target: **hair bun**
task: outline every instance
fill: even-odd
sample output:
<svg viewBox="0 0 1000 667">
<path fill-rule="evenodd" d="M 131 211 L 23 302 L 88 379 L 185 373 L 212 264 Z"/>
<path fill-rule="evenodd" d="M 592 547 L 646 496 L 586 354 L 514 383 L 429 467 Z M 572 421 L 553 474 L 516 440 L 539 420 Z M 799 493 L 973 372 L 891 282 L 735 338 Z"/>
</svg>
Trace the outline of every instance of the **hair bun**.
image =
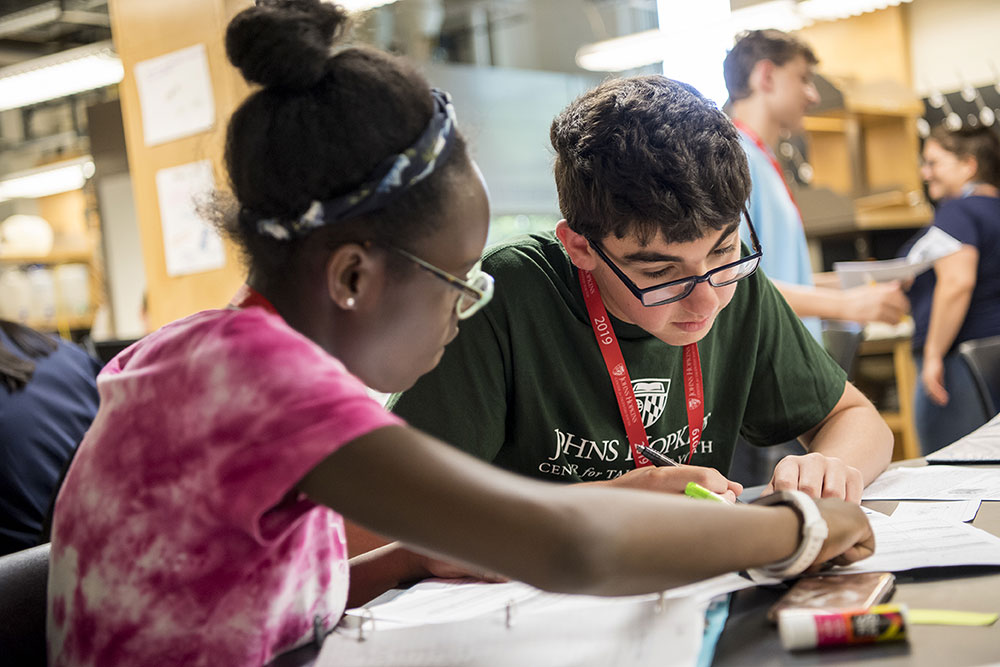
<svg viewBox="0 0 1000 667">
<path fill-rule="evenodd" d="M 270 87 L 304 89 L 316 84 L 324 75 L 332 44 L 347 21 L 347 13 L 339 6 L 315 0 L 272 0 L 247 9 L 236 15 L 227 28 L 225 43 L 228 59 L 239 70 L 247 81 Z"/>
</svg>

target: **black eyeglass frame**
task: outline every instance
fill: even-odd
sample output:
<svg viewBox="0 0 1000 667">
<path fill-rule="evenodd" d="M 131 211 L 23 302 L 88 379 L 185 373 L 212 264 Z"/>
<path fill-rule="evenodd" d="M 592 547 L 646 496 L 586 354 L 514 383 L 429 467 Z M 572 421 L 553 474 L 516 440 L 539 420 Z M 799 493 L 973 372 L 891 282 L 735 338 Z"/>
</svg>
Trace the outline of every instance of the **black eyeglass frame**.
<svg viewBox="0 0 1000 667">
<path fill-rule="evenodd" d="M 465 296 L 473 299 L 472 304 L 467 308 L 461 309 L 462 300 L 456 301 L 456 312 L 459 319 L 466 319 L 476 313 L 492 299 L 494 288 L 494 280 L 492 276 L 482 270 L 482 260 L 477 261 L 466 279 L 460 278 L 406 251 L 391 245 L 385 245 L 384 247 L 410 261 L 461 292 Z M 477 287 L 474 283 L 481 279 L 483 287 Z"/>
<path fill-rule="evenodd" d="M 757 236 L 748 210 L 744 209 L 750 236 L 752 253 L 735 261 L 713 269 L 699 276 L 690 276 L 645 288 L 641 288 L 618 267 L 600 246 L 598 242 L 588 238 L 588 243 L 644 307 L 654 307 L 671 303 L 681 300 L 690 295 L 696 285 L 702 282 L 707 282 L 716 288 L 735 283 L 748 277 L 757 271 L 763 251 Z M 712 276 L 742 264 L 746 264 L 751 262 L 756 263 L 752 270 L 742 276 L 720 283 L 712 282 Z M 650 303 L 646 303 L 646 295 L 665 288 L 686 283 L 688 287 L 679 295 Z"/>
</svg>

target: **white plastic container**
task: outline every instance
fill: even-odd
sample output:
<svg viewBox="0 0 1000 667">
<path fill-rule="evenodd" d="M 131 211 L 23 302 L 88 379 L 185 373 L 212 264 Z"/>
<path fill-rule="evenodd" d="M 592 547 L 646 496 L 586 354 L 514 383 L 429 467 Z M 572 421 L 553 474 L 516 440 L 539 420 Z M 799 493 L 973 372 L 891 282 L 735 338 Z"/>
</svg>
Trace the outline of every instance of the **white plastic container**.
<svg viewBox="0 0 1000 667">
<path fill-rule="evenodd" d="M 91 304 L 90 297 L 89 270 L 87 265 L 80 263 L 58 265 L 53 270 L 56 287 L 57 301 L 59 312 L 70 317 L 83 317 L 89 313 Z"/>
<path fill-rule="evenodd" d="M 29 318 L 34 321 L 49 323 L 54 322 L 56 311 L 56 291 L 55 282 L 52 271 L 48 268 L 34 265 L 26 270 L 30 290 L 31 300 L 29 311 Z"/>
<path fill-rule="evenodd" d="M 27 276 L 21 269 L 11 268 L 0 272 L 0 318 L 13 321 L 24 322 L 30 317 L 32 296 L 31 287 Z"/>
</svg>

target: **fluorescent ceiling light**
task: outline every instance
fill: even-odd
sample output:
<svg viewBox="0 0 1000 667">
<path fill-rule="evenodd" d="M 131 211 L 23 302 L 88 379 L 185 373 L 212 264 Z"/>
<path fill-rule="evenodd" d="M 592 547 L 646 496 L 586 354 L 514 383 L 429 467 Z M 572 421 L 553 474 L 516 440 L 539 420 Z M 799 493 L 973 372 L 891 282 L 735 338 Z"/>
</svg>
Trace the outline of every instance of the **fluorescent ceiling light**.
<svg viewBox="0 0 1000 667">
<path fill-rule="evenodd" d="M 665 48 L 666 33 L 658 28 L 582 46 L 576 53 L 576 64 L 582 68 L 592 71 L 618 72 L 636 68 L 662 60 Z"/>
<path fill-rule="evenodd" d="M 788 32 L 800 29 L 813 22 L 799 12 L 797 3 L 793 0 L 771 0 L 752 5 L 746 6 L 732 12 L 725 27 L 734 34 L 747 30 L 753 30 L 776 29 Z"/>
<path fill-rule="evenodd" d="M 884 9 L 888 7 L 910 2 L 913 0 L 801 0 L 797 6 L 797 11 L 803 16 L 812 21 L 836 20 Z"/>
<path fill-rule="evenodd" d="M 350 12 L 359 12 L 368 10 L 395 2 L 397 0 L 337 0 L 336 4 L 340 5 Z"/>
<path fill-rule="evenodd" d="M 54 0 L 49 1 L 18 11 L 8 14 L 0 18 L 0 36 L 5 36 L 33 29 L 58 20 L 62 12 L 59 1 Z"/>
<path fill-rule="evenodd" d="M 38 198 L 82 188 L 88 178 L 93 176 L 95 167 L 91 157 L 86 156 L 77 159 L 50 164 L 39 168 L 11 174 L 0 180 L 0 201 L 18 198 Z"/>
<path fill-rule="evenodd" d="M 0 111 L 17 108 L 106 86 L 116 84 L 122 80 L 124 72 L 121 60 L 115 55 L 111 41 L 104 41 L 35 59 L 0 69 Z"/>
<path fill-rule="evenodd" d="M 641 32 L 582 46 L 576 53 L 576 62 L 581 68 L 593 71 L 618 72 L 664 61 L 670 54 L 676 54 L 675 44 L 695 40 L 714 43 L 723 38 L 731 45 L 734 36 L 745 30 L 773 28 L 786 31 L 798 30 L 819 21 L 835 20 L 895 6 L 912 0 L 774 0 L 767 0 L 732 11 L 725 15 L 714 12 L 705 12 L 692 17 L 679 10 L 660 11 L 660 29 Z M 685 2 L 680 4 L 689 9 L 698 6 L 706 0 L 698 0 L 698 4 Z"/>
</svg>

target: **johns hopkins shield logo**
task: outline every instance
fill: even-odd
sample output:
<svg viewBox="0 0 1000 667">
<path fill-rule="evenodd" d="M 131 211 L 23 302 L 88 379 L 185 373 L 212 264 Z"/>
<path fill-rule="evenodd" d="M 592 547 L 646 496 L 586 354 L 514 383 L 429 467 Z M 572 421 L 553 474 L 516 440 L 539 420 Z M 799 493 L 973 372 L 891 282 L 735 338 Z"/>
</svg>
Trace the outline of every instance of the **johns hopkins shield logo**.
<svg viewBox="0 0 1000 667">
<path fill-rule="evenodd" d="M 666 402 L 670 384 L 670 379 L 641 379 L 632 381 L 637 404 L 642 416 L 644 427 L 648 428 L 655 424 L 662 415 Z"/>
</svg>

